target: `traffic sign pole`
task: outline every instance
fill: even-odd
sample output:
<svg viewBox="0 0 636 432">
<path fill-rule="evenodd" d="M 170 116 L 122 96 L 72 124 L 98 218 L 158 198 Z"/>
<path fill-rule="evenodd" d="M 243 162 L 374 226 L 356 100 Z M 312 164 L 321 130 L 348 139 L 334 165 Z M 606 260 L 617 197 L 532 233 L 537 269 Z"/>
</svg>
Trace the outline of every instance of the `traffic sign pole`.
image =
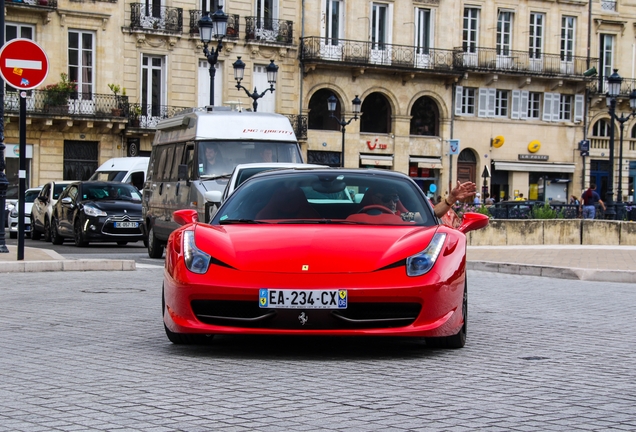
<svg viewBox="0 0 636 432">
<path fill-rule="evenodd" d="M 19 97 L 19 116 L 19 176 L 19 199 L 18 203 L 19 207 L 18 216 L 18 241 L 17 260 L 19 261 L 24 260 L 24 232 L 25 210 L 26 180 L 26 91 L 21 91 Z M 31 221 L 31 231 L 33 228 L 33 221 Z"/>
</svg>

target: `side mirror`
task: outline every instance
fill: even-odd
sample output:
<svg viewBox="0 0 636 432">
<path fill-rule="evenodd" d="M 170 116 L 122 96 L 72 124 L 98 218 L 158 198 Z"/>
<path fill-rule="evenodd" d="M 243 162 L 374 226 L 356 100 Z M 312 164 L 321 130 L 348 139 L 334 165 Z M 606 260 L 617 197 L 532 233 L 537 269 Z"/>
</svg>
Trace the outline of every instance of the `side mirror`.
<svg viewBox="0 0 636 432">
<path fill-rule="evenodd" d="M 64 197 L 61 201 L 63 205 L 72 205 L 72 198 L 68 197 Z"/>
<path fill-rule="evenodd" d="M 216 203 L 221 203 L 222 193 L 221 191 L 208 191 L 204 193 L 204 197 L 207 202 Z"/>
<path fill-rule="evenodd" d="M 189 181 L 188 174 L 188 166 L 185 164 L 182 164 L 178 165 L 178 180 L 184 180 Z"/>
<path fill-rule="evenodd" d="M 466 212 L 468 213 L 464 213 L 460 226 L 459 225 L 458 230 L 465 234 L 470 231 L 477 230 L 483 228 L 487 226 L 489 222 L 489 217 L 483 214 L 470 212 Z"/>
<path fill-rule="evenodd" d="M 198 223 L 198 214 L 196 210 L 192 209 L 181 209 L 183 210 L 178 210 L 173 213 L 174 220 L 177 224 L 181 226 L 186 225 L 192 223 Z"/>
</svg>

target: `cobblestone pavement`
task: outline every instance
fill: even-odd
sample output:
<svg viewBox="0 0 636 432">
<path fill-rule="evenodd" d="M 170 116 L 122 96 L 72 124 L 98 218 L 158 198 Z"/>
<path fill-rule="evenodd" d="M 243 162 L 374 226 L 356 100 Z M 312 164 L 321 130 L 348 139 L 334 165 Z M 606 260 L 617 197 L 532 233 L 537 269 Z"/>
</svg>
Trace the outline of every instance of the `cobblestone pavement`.
<svg viewBox="0 0 636 432">
<path fill-rule="evenodd" d="M 298 431 L 422 431 L 427 430 L 468 431 L 636 430 L 636 367 L 634 321 L 635 290 L 630 284 L 592 282 L 469 271 L 469 339 L 464 350 L 428 350 L 420 340 L 381 338 L 338 338 L 218 337 L 208 346 L 174 346 L 165 337 L 160 316 L 161 268 L 147 268 L 132 272 L 63 272 L 2 275 L 0 291 L 4 311 L 0 315 L 0 431 L 8 431 Z"/>
</svg>

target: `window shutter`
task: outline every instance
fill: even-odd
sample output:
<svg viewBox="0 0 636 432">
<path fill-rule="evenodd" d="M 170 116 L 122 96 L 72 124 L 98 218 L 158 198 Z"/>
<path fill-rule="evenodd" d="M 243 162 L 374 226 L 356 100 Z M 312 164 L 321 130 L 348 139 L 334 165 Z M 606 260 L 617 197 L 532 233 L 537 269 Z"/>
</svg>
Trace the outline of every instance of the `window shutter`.
<svg viewBox="0 0 636 432">
<path fill-rule="evenodd" d="M 551 113 L 552 105 L 552 93 L 544 93 L 544 100 L 543 113 L 542 120 L 545 121 L 551 121 L 552 119 L 552 111 Z"/>
<path fill-rule="evenodd" d="M 488 89 L 488 111 L 487 116 L 490 117 L 494 117 L 495 115 L 495 106 L 496 94 L 497 90 L 493 88 L 489 88 L 491 89 Z"/>
<path fill-rule="evenodd" d="M 511 115 L 511 119 L 518 119 L 520 118 L 520 114 L 521 106 L 520 108 L 521 91 L 519 90 L 513 90 L 512 93 Z"/>
<path fill-rule="evenodd" d="M 528 110 L 529 96 L 529 92 L 527 91 L 521 91 L 520 104 L 520 119 L 525 120 L 528 118 Z"/>
<path fill-rule="evenodd" d="M 463 90 L 463 86 L 456 86 L 455 93 L 455 115 L 457 116 L 462 115 L 462 102 Z"/>
<path fill-rule="evenodd" d="M 583 120 L 584 102 L 584 95 L 580 94 L 575 95 L 574 112 L 574 122 L 580 122 Z"/>
<path fill-rule="evenodd" d="M 481 117 L 487 117 L 488 115 L 488 93 L 489 89 L 485 88 L 479 88 L 479 97 L 478 116 Z"/>
<path fill-rule="evenodd" d="M 556 122 L 561 120 L 560 119 L 560 101 L 561 95 L 558 93 L 553 93 L 552 100 L 552 121 Z"/>
</svg>

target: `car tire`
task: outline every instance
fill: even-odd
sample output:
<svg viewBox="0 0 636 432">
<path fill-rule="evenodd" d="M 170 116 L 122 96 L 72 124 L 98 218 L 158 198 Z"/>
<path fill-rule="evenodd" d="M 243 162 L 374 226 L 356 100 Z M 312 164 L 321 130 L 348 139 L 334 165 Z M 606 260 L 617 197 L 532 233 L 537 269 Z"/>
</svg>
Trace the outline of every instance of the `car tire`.
<svg viewBox="0 0 636 432">
<path fill-rule="evenodd" d="M 462 306 L 463 324 L 459 332 L 453 336 L 426 338 L 425 340 L 427 347 L 434 348 L 456 349 L 465 347 L 467 336 L 468 305 L 467 283 L 466 281 L 464 290 Z"/>
<path fill-rule="evenodd" d="M 74 224 L 73 229 L 73 235 L 75 246 L 80 247 L 84 247 L 88 245 L 88 242 L 85 240 L 84 235 L 81 224 L 79 219 L 77 219 Z"/>
<path fill-rule="evenodd" d="M 64 241 L 63 237 L 61 237 L 57 229 L 57 222 L 54 217 L 51 221 L 50 226 L 50 236 L 52 244 L 57 245 L 61 245 Z"/>
<path fill-rule="evenodd" d="M 214 335 L 194 334 L 187 334 L 175 333 L 168 329 L 164 321 L 164 329 L 167 337 L 172 344 L 178 345 L 209 344 L 213 339 Z M 166 310 L 164 290 L 162 286 L 162 320 Z"/>
<path fill-rule="evenodd" d="M 9 235 L 10 239 L 17 239 L 17 234 L 19 233 L 11 231 L 10 230 Z"/>
<path fill-rule="evenodd" d="M 50 223 L 48 217 L 45 217 L 44 228 L 44 239 L 46 242 L 50 242 L 51 240 L 51 228 Z"/>
<path fill-rule="evenodd" d="M 35 228 L 35 224 L 32 222 L 35 220 L 33 216 L 33 214 L 31 214 L 31 219 L 32 223 L 31 228 L 31 239 L 34 240 L 40 240 L 41 236 L 42 238 L 42 233 Z"/>
<path fill-rule="evenodd" d="M 162 258 L 163 252 L 164 247 L 156 237 L 154 231 L 154 227 L 151 226 L 148 233 L 147 247 L 149 258 Z"/>
</svg>

